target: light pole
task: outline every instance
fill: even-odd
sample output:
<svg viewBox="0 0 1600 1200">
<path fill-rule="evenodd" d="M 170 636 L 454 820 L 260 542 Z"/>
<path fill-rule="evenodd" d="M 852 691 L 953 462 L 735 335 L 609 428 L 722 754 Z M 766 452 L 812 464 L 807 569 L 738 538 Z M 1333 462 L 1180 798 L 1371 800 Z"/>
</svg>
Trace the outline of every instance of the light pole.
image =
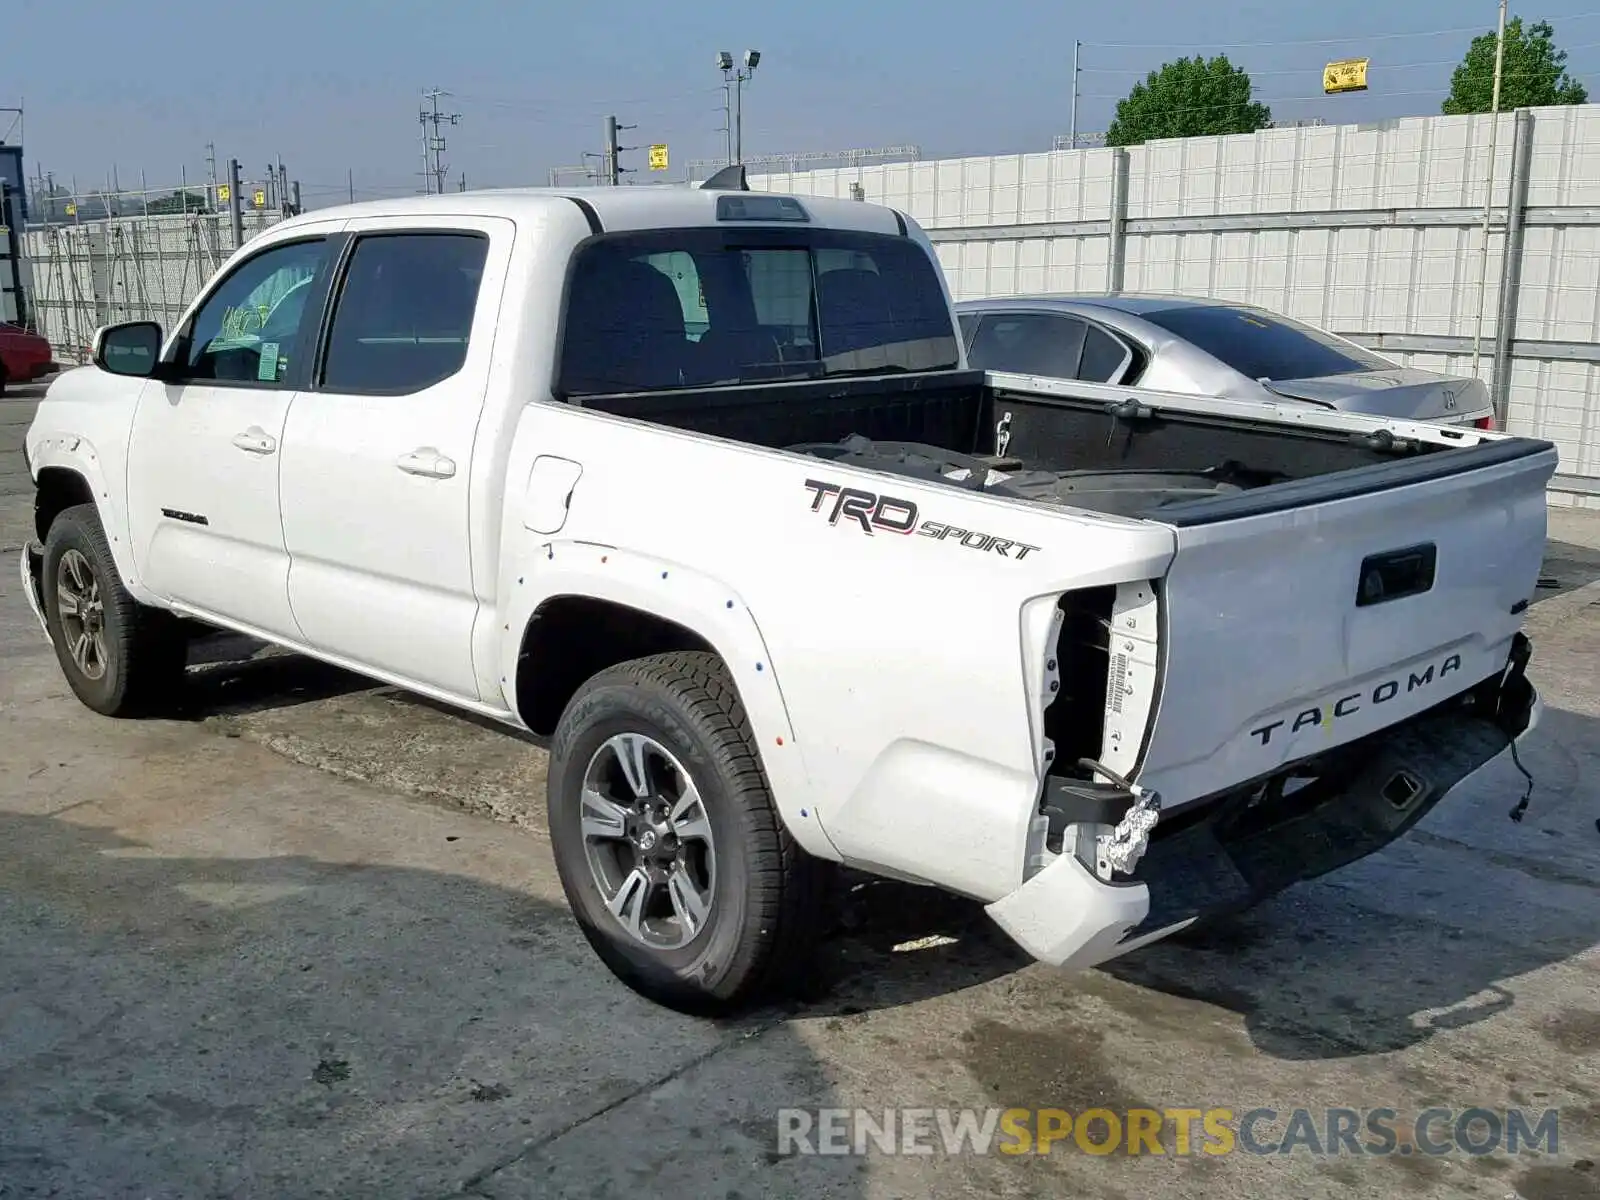
<svg viewBox="0 0 1600 1200">
<path fill-rule="evenodd" d="M 724 50 L 717 53 L 717 66 L 724 76 L 725 106 L 725 119 L 728 132 L 729 144 L 728 160 L 730 164 L 742 162 L 742 86 L 751 79 L 761 57 L 760 52 L 755 50 L 745 50 L 741 66 L 736 68 L 732 54 Z M 730 100 L 732 107 L 731 115 L 728 110 Z"/>
<path fill-rule="evenodd" d="M 1491 220 L 1495 174 L 1495 158 L 1497 149 L 1498 115 L 1501 92 L 1504 57 L 1507 0 L 1500 0 L 1498 14 L 1498 29 L 1496 37 L 1496 52 L 1492 88 L 1490 134 L 1488 152 L 1489 159 L 1482 229 L 1482 251 L 1478 292 L 1478 307 L 1470 374 L 1477 378 L 1479 371 L 1486 292 Z"/>
</svg>

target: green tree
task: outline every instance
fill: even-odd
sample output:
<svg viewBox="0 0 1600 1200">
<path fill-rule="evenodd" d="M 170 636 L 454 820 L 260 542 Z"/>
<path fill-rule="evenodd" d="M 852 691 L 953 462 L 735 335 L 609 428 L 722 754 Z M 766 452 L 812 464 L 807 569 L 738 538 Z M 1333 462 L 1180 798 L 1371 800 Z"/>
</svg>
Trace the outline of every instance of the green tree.
<svg viewBox="0 0 1600 1200">
<path fill-rule="evenodd" d="M 1270 108 L 1252 100 L 1250 75 L 1232 64 L 1224 54 L 1207 60 L 1197 56 L 1168 62 L 1132 88 L 1128 96 L 1118 103 L 1115 116 L 1106 135 L 1107 146 L 1135 145 L 1153 139 L 1257 132 L 1271 122 Z"/>
<path fill-rule="evenodd" d="M 1555 47 L 1552 26 L 1543 20 L 1525 28 L 1520 17 L 1507 21 L 1499 107 L 1503 111 L 1521 107 L 1584 104 L 1587 100 L 1586 88 L 1566 72 L 1567 53 Z M 1492 110 L 1497 37 L 1493 31 L 1474 38 L 1463 60 L 1453 73 L 1450 94 L 1441 107 L 1444 115 L 1485 113 Z"/>
</svg>

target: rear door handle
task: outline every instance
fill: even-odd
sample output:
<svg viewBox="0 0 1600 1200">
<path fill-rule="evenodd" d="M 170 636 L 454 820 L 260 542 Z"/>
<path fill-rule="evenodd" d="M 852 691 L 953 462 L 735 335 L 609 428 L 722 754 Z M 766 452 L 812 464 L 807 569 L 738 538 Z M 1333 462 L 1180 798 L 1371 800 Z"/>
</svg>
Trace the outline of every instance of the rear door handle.
<svg viewBox="0 0 1600 1200">
<path fill-rule="evenodd" d="M 233 443 L 236 447 L 251 453 L 263 455 L 271 454 L 275 451 L 277 444 L 276 439 L 257 426 L 253 426 L 244 432 L 234 436 Z"/>
<path fill-rule="evenodd" d="M 447 479 L 454 476 L 456 469 L 455 462 L 432 447 L 424 447 L 402 456 L 397 462 L 399 469 L 409 474 L 428 478 Z"/>
</svg>

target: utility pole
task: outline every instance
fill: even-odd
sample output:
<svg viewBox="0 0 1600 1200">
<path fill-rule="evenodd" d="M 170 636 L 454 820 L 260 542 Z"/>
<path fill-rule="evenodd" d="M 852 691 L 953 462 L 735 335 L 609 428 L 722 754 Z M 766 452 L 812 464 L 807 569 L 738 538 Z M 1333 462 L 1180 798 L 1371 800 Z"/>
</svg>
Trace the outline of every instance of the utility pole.
<svg viewBox="0 0 1600 1200">
<path fill-rule="evenodd" d="M 208 142 L 206 146 L 210 193 L 208 197 L 208 204 L 216 205 L 218 180 L 217 176 L 217 166 L 214 143 Z"/>
<path fill-rule="evenodd" d="M 422 96 L 431 106 L 420 111 L 419 119 L 422 129 L 425 193 L 444 193 L 448 171 L 444 158 L 446 142 L 440 131 L 442 124 L 454 125 L 459 122 L 461 113 L 440 113 L 439 100 L 452 94 L 434 87 Z"/>
<path fill-rule="evenodd" d="M 637 147 L 622 147 L 618 141 L 619 131 L 638 128 L 633 125 L 619 125 L 615 116 L 607 116 L 605 127 L 605 148 L 602 158 L 601 182 L 608 186 L 619 186 L 621 174 L 628 173 L 631 169 L 620 167 L 620 153 Z"/>
<path fill-rule="evenodd" d="M 1478 293 L 1478 312 L 1474 337 L 1471 373 L 1477 378 L 1480 361 L 1489 252 L 1489 243 L 1497 145 L 1498 119 L 1504 56 L 1504 42 L 1508 0 L 1500 0 L 1499 6 L 1495 64 L 1492 91 L 1488 175 L 1486 185 L 1482 231 L 1482 252 Z"/>
<path fill-rule="evenodd" d="M 230 191 L 229 206 L 234 250 L 241 246 L 244 240 L 240 172 L 240 165 L 237 159 L 230 159 L 228 165 Z"/>
<path fill-rule="evenodd" d="M 1077 113 L 1079 93 L 1081 41 L 1075 41 L 1073 58 L 1071 103 L 1070 108 L 1069 149 L 1077 149 Z"/>
</svg>

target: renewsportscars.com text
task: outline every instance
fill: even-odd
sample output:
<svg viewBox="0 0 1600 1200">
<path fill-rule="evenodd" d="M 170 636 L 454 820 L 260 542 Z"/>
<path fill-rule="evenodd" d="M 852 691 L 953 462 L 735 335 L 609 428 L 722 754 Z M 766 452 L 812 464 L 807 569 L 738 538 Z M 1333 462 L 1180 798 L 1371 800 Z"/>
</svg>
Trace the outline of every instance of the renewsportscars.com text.
<svg viewBox="0 0 1600 1200">
<path fill-rule="evenodd" d="M 1214 1107 L 1114 1110 L 1097 1108 L 1074 1113 L 1058 1108 L 1000 1108 L 780 1109 L 777 1115 L 777 1152 L 782 1155 L 958 1155 L 1080 1153 L 1095 1155 L 1359 1155 L 1425 1155 L 1558 1152 L 1560 1114 L 1555 1110 L 1430 1108 L 1409 1116 L 1388 1108 L 1276 1109 L 1259 1107 L 1241 1111 Z"/>
</svg>

